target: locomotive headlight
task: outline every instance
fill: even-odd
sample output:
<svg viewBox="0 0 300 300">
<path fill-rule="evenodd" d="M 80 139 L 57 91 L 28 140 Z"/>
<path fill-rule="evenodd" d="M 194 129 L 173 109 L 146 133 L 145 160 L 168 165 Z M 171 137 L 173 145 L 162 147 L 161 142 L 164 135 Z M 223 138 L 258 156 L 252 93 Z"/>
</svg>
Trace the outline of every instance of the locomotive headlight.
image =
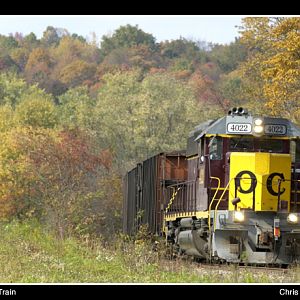
<svg viewBox="0 0 300 300">
<path fill-rule="evenodd" d="M 262 118 L 256 118 L 255 120 L 254 118 L 253 125 L 253 134 L 257 136 L 258 136 L 262 135 L 264 131 L 263 120 Z"/>
<path fill-rule="evenodd" d="M 298 222 L 298 218 L 297 214 L 291 213 L 290 213 L 287 218 L 288 223 L 290 223 L 294 224 Z"/>
<path fill-rule="evenodd" d="M 264 127 L 261 125 L 255 125 L 254 128 L 254 132 L 258 134 L 259 134 L 263 133 Z"/>
<path fill-rule="evenodd" d="M 233 214 L 234 220 L 234 222 L 243 222 L 245 219 L 244 213 L 241 211 L 234 211 L 234 216 Z"/>
<path fill-rule="evenodd" d="M 255 119 L 254 122 L 255 125 L 260 126 L 263 124 L 263 120 L 259 118 L 257 119 Z"/>
</svg>

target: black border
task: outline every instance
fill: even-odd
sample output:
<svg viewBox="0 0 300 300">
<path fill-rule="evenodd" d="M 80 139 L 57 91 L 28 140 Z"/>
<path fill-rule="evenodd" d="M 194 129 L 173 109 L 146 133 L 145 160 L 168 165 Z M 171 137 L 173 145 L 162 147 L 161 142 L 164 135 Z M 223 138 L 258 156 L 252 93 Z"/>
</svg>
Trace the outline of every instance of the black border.
<svg viewBox="0 0 300 300">
<path fill-rule="evenodd" d="M 292 299 L 300 295 L 300 284 L 267 285 L 245 284 L 227 284 L 219 285 L 213 284 L 205 285 L 171 284 L 167 285 L 157 284 L 149 284 L 145 285 L 133 284 L 84 284 L 64 285 L 60 284 L 48 285 L 8 285 L 2 284 L 0 286 L 0 298 L 2 295 L 1 290 L 15 290 L 17 294 L 5 297 L 19 298 L 30 297 L 29 299 L 40 299 L 44 296 L 58 298 L 63 296 L 70 297 L 77 299 L 94 295 L 96 298 L 103 299 L 154 299 L 152 296 L 156 299 L 163 295 L 169 299 L 191 298 L 224 299 L 239 299 L 251 296 L 255 296 L 260 299 L 267 298 L 272 299 L 288 297 Z"/>
<path fill-rule="evenodd" d="M 248 16 L 253 15 L 260 16 L 291 15 L 295 16 L 297 14 L 296 2 L 286 1 L 284 3 L 273 1 L 252 1 L 248 2 L 238 1 L 192 1 L 168 0 L 160 1 L 156 0 L 146 1 L 137 0 L 123 1 L 92 1 L 88 2 L 80 1 L 59 1 L 55 0 L 46 2 L 42 2 L 39 0 L 30 0 L 32 1 L 5 2 L 5 9 L 2 9 L 1 14 L 16 15 L 91 15 L 239 15 Z M 298 13 L 300 15 L 300 10 Z"/>
<path fill-rule="evenodd" d="M 271 299 L 288 297 L 293 298 L 300 295 L 300 284 L 265 284 L 261 285 L 251 284 L 211 284 L 207 285 L 171 284 L 119 284 L 100 284 L 46 284 L 0 284 L 0 298 L 2 290 L 16 290 L 16 296 L 7 296 L 5 297 L 39 299 L 44 296 L 53 297 L 74 297 L 78 298 L 92 296 L 105 299 L 135 298 L 140 299 L 163 296 L 168 299 L 175 298 L 197 298 L 218 299 L 237 299 L 249 296 L 254 296 L 261 299 L 266 298 Z M 263 16 L 286 15 L 293 15 L 297 14 L 295 3 L 289 2 L 279 3 L 273 2 L 251 2 L 205 1 L 190 1 L 186 2 L 174 1 L 133 1 L 81 2 L 77 1 L 67 2 L 57 1 L 45 2 L 37 1 L 6 2 L 1 14 L 12 15 L 146 15 L 210 15 L 214 16 L 221 15 Z"/>
</svg>

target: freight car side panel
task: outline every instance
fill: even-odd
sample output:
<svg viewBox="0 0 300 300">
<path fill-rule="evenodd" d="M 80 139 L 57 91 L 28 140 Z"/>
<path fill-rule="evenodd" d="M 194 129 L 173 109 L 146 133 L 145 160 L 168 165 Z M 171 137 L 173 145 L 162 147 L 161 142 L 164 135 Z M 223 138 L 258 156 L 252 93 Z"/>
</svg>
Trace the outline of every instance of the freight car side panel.
<svg viewBox="0 0 300 300">
<path fill-rule="evenodd" d="M 126 233 L 131 235 L 136 233 L 140 225 L 147 224 L 149 231 L 155 234 L 160 234 L 163 221 L 163 212 L 169 199 L 166 198 L 166 186 L 179 182 L 185 181 L 187 178 L 187 164 L 184 152 L 174 152 L 169 154 L 161 153 L 146 160 L 128 173 L 127 174 L 124 181 L 124 196 L 123 219 L 123 231 Z"/>
<path fill-rule="evenodd" d="M 139 227 L 143 224 L 147 224 L 150 231 L 155 233 L 156 227 L 156 217 L 155 213 L 156 207 L 156 189 L 157 167 L 158 157 L 155 156 L 148 159 L 126 174 L 124 182 L 124 192 L 123 215 L 123 232 L 132 235 L 137 233 Z"/>
<path fill-rule="evenodd" d="M 136 198 L 137 188 L 136 181 L 137 167 L 126 174 L 124 185 L 124 192 L 123 213 L 123 232 L 127 233 L 128 234 L 133 234 L 135 225 L 134 223 L 136 214 L 135 205 L 136 207 Z"/>
<path fill-rule="evenodd" d="M 157 187 L 156 183 L 157 173 L 157 168 L 158 156 L 153 156 L 155 157 L 150 158 L 143 162 L 143 175 L 142 182 L 143 200 L 143 204 L 141 208 L 142 220 L 141 224 L 148 224 L 148 228 L 152 233 L 156 233 L 156 217 L 155 213 L 156 209 L 156 191 Z"/>
</svg>

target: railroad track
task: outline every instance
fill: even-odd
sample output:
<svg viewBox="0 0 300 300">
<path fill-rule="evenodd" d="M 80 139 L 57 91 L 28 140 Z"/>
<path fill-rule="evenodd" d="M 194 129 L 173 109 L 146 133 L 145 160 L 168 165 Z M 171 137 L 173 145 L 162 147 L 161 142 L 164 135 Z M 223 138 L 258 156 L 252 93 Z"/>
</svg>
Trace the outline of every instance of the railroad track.
<svg viewBox="0 0 300 300">
<path fill-rule="evenodd" d="M 179 271 L 181 266 L 184 266 L 190 269 L 202 278 L 207 278 L 213 282 L 218 282 L 255 283 L 257 282 L 262 283 L 270 282 L 277 283 L 300 282 L 300 265 L 283 266 L 265 265 L 242 265 L 231 263 L 207 263 L 204 261 L 198 261 L 191 259 L 191 257 L 176 256 L 178 257 L 171 259 L 166 259 L 166 264 L 170 266 L 170 270 L 174 270 L 178 267 Z"/>
<path fill-rule="evenodd" d="M 293 266 L 283 265 L 252 265 L 237 264 L 231 263 L 215 263 L 191 261 L 191 262 L 195 267 L 200 268 L 204 268 L 212 270 L 214 269 L 216 270 L 221 269 L 230 271 L 237 270 L 258 271 L 265 271 L 277 272 L 282 274 L 291 272 L 293 268 L 297 267 L 294 264 Z M 182 257 L 180 259 L 184 260 L 186 259 Z M 300 265 L 297 266 L 300 267 Z"/>
<path fill-rule="evenodd" d="M 270 271 L 275 271 L 285 273 L 286 273 L 291 269 L 284 267 L 285 268 L 281 267 L 275 267 L 253 266 L 238 266 L 239 269 L 255 270 Z"/>
<path fill-rule="evenodd" d="M 278 283 L 291 282 L 299 282 L 299 275 L 297 275 L 296 269 L 276 267 L 272 266 L 255 266 L 247 265 L 225 264 L 218 264 L 220 265 L 201 263 L 194 263 L 193 267 L 199 275 L 202 275 L 210 277 L 215 278 L 216 282 L 222 282 L 223 278 L 227 278 L 228 282 L 237 282 L 235 283 L 244 282 L 274 282 Z"/>
<path fill-rule="evenodd" d="M 198 266 L 204 268 L 217 269 L 222 269 L 235 270 L 260 271 L 268 271 L 284 273 L 287 273 L 291 270 L 288 268 L 277 267 L 259 266 L 244 265 L 226 264 L 221 264 L 217 265 L 213 264 L 201 264 Z"/>
</svg>

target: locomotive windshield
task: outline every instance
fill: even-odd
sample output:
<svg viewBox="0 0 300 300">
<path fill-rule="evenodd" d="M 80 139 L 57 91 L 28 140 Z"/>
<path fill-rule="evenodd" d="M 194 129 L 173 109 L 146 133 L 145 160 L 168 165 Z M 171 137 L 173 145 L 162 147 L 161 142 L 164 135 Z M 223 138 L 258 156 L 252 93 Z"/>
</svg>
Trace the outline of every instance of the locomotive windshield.
<svg viewBox="0 0 300 300">
<path fill-rule="evenodd" d="M 285 146 L 284 145 L 284 140 L 275 139 L 259 138 L 254 138 L 242 136 L 241 137 L 235 138 L 231 138 L 230 141 L 229 146 L 229 150 L 233 152 L 263 152 L 284 153 Z"/>
</svg>

